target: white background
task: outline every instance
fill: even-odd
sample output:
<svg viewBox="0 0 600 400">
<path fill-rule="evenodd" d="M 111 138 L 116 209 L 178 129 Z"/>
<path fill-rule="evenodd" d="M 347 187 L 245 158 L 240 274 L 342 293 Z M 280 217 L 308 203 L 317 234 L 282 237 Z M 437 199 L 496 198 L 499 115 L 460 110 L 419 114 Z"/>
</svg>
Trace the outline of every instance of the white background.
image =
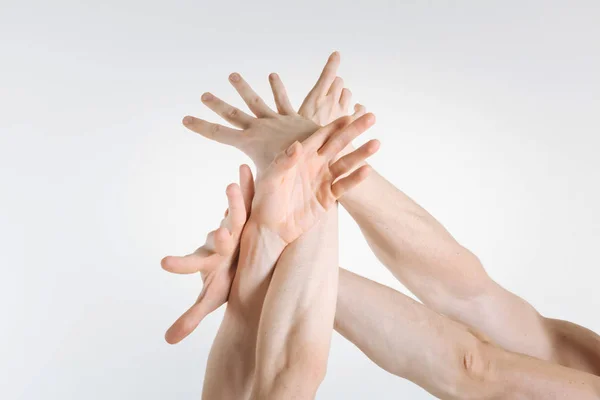
<svg viewBox="0 0 600 400">
<path fill-rule="evenodd" d="M 600 4 L 596 1 L 370 2 L 194 1 L 184 2 L 104 1 L 0 2 L 0 219 L 2 328 L 0 335 L 0 396 L 4 399 L 199 399 L 208 351 L 224 310 L 209 316 L 191 337 L 175 347 L 165 344 L 162 333 L 194 300 L 202 285 L 199 276 L 174 276 L 159 269 L 162 255 L 187 253 L 203 242 L 205 233 L 215 228 L 226 206 L 225 186 L 236 179 L 238 164 L 250 161 L 235 149 L 216 144 L 186 130 L 179 121 L 187 114 L 218 120 L 200 104 L 200 94 L 208 90 L 240 106 L 241 102 L 226 80 L 229 72 L 240 71 L 263 96 L 270 99 L 267 74 L 277 70 L 298 106 L 332 49 L 342 52 L 341 74 L 357 99 L 377 115 L 378 122 L 361 141 L 377 136 L 383 147 L 372 163 L 376 169 L 423 205 L 464 244 L 480 256 L 492 277 L 533 304 L 543 315 L 570 320 L 600 332 L 598 252 L 600 237 L 599 143 L 600 127 Z M 327 377 L 320 390 L 318 399 L 425 399 L 431 396 L 414 385 L 380 370 L 353 346 L 335 334 Z M 343 213 L 341 221 L 341 262 L 344 267 L 397 288 L 402 288 L 369 251 L 354 223 Z"/>
</svg>

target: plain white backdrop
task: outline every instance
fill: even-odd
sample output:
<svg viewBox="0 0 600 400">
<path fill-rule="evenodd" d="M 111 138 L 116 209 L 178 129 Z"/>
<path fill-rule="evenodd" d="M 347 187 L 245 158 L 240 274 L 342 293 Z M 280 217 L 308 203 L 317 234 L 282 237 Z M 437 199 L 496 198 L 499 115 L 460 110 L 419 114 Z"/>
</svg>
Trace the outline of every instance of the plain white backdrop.
<svg viewBox="0 0 600 400">
<path fill-rule="evenodd" d="M 207 140 L 186 130 L 179 122 L 186 113 L 218 121 L 200 102 L 200 95 L 208 90 L 235 104 L 242 104 L 226 80 L 229 73 L 237 70 L 271 103 L 267 75 L 275 70 L 282 76 L 296 107 L 313 84 L 331 50 L 342 53 L 341 75 L 357 99 L 377 115 L 378 122 L 360 142 L 377 136 L 383 145 L 371 164 L 439 219 L 457 238 L 480 257 L 492 277 L 533 304 L 543 315 L 570 320 L 600 332 L 599 260 L 600 224 L 600 3 L 579 1 L 394 2 L 172 1 L 33 1 L 0 1 L 0 245 L 2 249 L 0 371 L 0 396 L 4 399 L 199 399 L 206 359 L 224 309 L 208 317 L 188 339 L 174 347 L 164 343 L 163 332 L 195 299 L 202 284 L 199 276 L 173 276 L 159 269 L 163 255 L 188 253 L 203 242 L 205 234 L 216 227 L 226 206 L 225 186 L 236 179 L 238 165 L 249 160 L 239 151 Z M 413 384 L 378 369 L 351 344 L 335 334 L 326 379 L 319 392 L 318 399 L 427 399 L 431 396 Z M 353 222 L 341 212 L 341 262 L 344 267 L 406 292 L 372 255 Z"/>
</svg>

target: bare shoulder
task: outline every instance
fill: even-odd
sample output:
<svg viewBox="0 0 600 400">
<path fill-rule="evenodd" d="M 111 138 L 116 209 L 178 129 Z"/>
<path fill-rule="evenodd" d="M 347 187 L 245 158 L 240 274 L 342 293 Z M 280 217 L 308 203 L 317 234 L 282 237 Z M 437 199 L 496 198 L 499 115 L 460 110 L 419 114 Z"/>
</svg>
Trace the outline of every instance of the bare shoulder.
<svg viewBox="0 0 600 400">
<path fill-rule="evenodd" d="M 600 376 L 600 336 L 594 332 L 584 327 L 567 321 L 547 318 L 545 318 L 545 322 L 552 341 L 554 353 L 553 361 L 565 366 Z"/>
</svg>

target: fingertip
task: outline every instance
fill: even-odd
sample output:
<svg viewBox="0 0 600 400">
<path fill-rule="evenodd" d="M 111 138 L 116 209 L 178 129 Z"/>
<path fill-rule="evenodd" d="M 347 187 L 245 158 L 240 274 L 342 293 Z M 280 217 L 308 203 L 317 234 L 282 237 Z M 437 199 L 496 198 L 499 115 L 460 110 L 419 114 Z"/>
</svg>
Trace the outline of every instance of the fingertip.
<svg viewBox="0 0 600 400">
<path fill-rule="evenodd" d="M 162 258 L 160 264 L 162 269 L 168 271 L 169 271 L 169 267 L 168 267 L 172 258 L 172 256 L 167 256 Z"/>
<path fill-rule="evenodd" d="M 228 185 L 226 189 L 226 194 L 228 197 L 233 196 L 235 196 L 239 191 L 239 185 L 236 183 L 232 183 Z"/>
<path fill-rule="evenodd" d="M 206 92 L 201 96 L 201 101 L 205 102 L 210 101 L 215 97 L 211 94 L 212 93 Z"/>
<path fill-rule="evenodd" d="M 368 146 L 367 148 L 369 152 L 369 153 L 373 154 L 379 150 L 381 144 L 379 140 L 375 139 L 373 139 L 369 141 L 367 145 Z"/>
<path fill-rule="evenodd" d="M 291 158 L 293 158 L 299 155 L 300 151 L 302 150 L 302 146 L 300 142 L 299 141 L 295 141 L 292 145 L 290 145 L 286 151 L 287 156 Z"/>
<path fill-rule="evenodd" d="M 169 327 L 165 333 L 164 338 L 167 343 L 173 345 L 179 343 L 186 336 L 182 334 L 181 324 L 183 315 Z"/>
<path fill-rule="evenodd" d="M 376 122 L 376 118 L 374 114 L 369 112 L 370 113 L 367 113 L 362 117 L 365 121 L 367 124 L 372 125 Z"/>
<path fill-rule="evenodd" d="M 168 344 L 173 345 L 177 344 L 180 340 L 171 332 L 171 328 L 168 328 L 170 329 L 166 331 L 164 336 L 165 340 Z"/>
<path fill-rule="evenodd" d="M 269 80 L 274 81 L 278 79 L 278 77 L 277 73 L 273 72 L 274 73 L 269 74 Z"/>
<path fill-rule="evenodd" d="M 341 56 L 340 55 L 339 50 L 338 52 L 337 50 L 332 52 L 329 58 L 331 61 L 340 59 Z"/>
<path fill-rule="evenodd" d="M 185 116 L 182 120 L 183 125 L 189 125 L 193 123 L 194 119 L 194 117 L 190 116 Z"/>
<path fill-rule="evenodd" d="M 241 78 L 240 74 L 236 72 L 234 72 L 229 75 L 229 80 L 232 82 L 239 82 Z"/>
<path fill-rule="evenodd" d="M 246 164 L 242 164 L 241 166 L 240 164 L 239 170 L 240 176 L 245 175 L 251 175 L 251 168 Z"/>
</svg>

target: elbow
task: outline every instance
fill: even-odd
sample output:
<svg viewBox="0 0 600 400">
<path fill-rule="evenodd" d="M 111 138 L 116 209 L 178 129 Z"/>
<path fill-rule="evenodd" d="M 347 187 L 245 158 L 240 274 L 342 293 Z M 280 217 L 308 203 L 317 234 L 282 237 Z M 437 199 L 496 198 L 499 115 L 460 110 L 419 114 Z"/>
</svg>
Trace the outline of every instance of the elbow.
<svg viewBox="0 0 600 400">
<path fill-rule="evenodd" d="M 496 349 L 494 346 L 479 340 L 475 338 L 472 344 L 459 351 L 452 377 L 447 387 L 448 391 L 447 396 L 452 399 L 475 400 L 491 400 L 499 398 L 501 388 L 498 385 L 496 377 Z"/>
</svg>

